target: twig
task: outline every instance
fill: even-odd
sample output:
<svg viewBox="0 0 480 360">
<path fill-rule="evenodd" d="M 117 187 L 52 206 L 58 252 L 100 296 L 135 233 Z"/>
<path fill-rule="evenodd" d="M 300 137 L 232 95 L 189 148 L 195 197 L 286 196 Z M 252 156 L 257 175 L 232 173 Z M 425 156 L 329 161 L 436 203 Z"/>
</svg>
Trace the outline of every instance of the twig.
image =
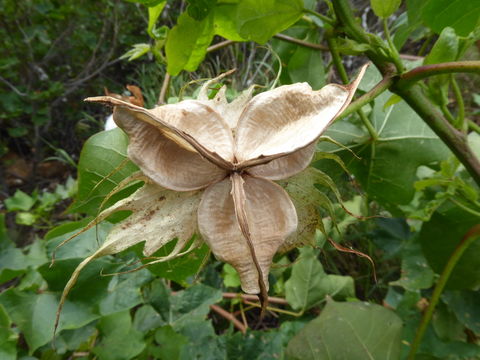
<svg viewBox="0 0 480 360">
<path fill-rule="evenodd" d="M 240 298 L 243 300 L 250 301 L 259 301 L 258 296 L 256 295 L 241 294 L 237 293 L 233 293 L 225 292 L 227 293 L 223 293 L 223 297 L 227 299 L 231 299 Z M 268 301 L 269 303 L 273 303 L 285 305 L 288 305 L 288 303 L 285 299 L 277 297 L 268 297 Z"/>
<path fill-rule="evenodd" d="M 234 315 L 220 307 L 216 305 L 210 305 L 210 308 L 217 313 L 226 319 L 232 322 L 232 323 L 242 334 L 246 334 L 247 329 L 245 325 L 237 319 Z"/>
<path fill-rule="evenodd" d="M 0 81 L 4 83 L 6 85 L 13 91 L 18 95 L 22 97 L 24 97 L 28 96 L 28 94 L 20 91 L 12 84 L 7 80 L 1 76 L 0 77 Z"/>
<path fill-rule="evenodd" d="M 170 83 L 171 77 L 169 73 L 165 73 L 165 77 L 163 82 L 157 104 L 160 105 L 166 104 L 165 103 L 165 101 L 168 90 Z"/>
<path fill-rule="evenodd" d="M 298 39 L 289 36 L 284 34 L 279 33 L 279 34 L 274 35 L 275 38 L 292 43 L 309 48 L 322 51 L 329 51 L 329 49 L 327 46 L 320 44 L 313 43 Z"/>
<path fill-rule="evenodd" d="M 235 41 L 231 40 L 226 40 L 213 45 L 212 45 L 207 48 L 207 53 L 215 51 L 230 45 L 235 43 Z"/>
<path fill-rule="evenodd" d="M 393 77 L 385 77 L 376 85 L 369 91 L 354 101 L 338 116 L 336 120 L 343 118 L 360 109 L 365 105 L 372 101 L 390 87 L 393 83 Z"/>
<path fill-rule="evenodd" d="M 400 80 L 401 78 L 402 83 L 407 81 L 412 83 L 434 75 L 453 73 L 473 73 L 480 74 L 480 61 L 460 61 L 456 62 L 449 62 L 438 64 L 425 65 L 417 67 L 401 75 Z"/>
</svg>

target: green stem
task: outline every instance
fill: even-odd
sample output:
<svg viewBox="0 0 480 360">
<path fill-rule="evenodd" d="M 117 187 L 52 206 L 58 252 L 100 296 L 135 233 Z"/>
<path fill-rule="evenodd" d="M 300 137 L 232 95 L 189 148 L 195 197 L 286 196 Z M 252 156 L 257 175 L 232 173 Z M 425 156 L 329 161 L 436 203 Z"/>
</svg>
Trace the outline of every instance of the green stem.
<svg viewBox="0 0 480 360">
<path fill-rule="evenodd" d="M 308 14 L 312 15 L 318 18 L 325 23 L 326 23 L 333 26 L 335 23 L 334 19 L 328 17 L 317 12 L 313 10 L 307 9 L 305 8 L 303 11 Z"/>
<path fill-rule="evenodd" d="M 468 120 L 468 127 L 473 131 L 478 132 L 476 133 L 480 134 L 480 126 L 473 121 L 472 120 Z"/>
<path fill-rule="evenodd" d="M 390 54 L 395 65 L 397 69 L 398 73 L 402 73 L 404 69 L 404 67 L 399 55 L 398 51 L 393 42 L 391 38 L 391 37 L 387 22 L 387 18 L 383 18 L 382 22 L 385 36 L 390 49 Z"/>
<path fill-rule="evenodd" d="M 456 62 L 449 62 L 438 64 L 434 64 L 421 66 L 417 67 L 412 70 L 405 73 L 401 75 L 401 80 L 402 84 L 407 82 L 412 83 L 434 75 L 453 73 L 473 73 L 480 74 L 480 61 L 460 61 Z"/>
<path fill-rule="evenodd" d="M 407 359 L 410 360 L 414 360 L 418 349 L 420 345 L 426 330 L 431 320 L 433 313 L 445 286 L 454 268 L 466 249 L 480 236 L 480 225 L 476 225 L 468 231 L 466 235 L 462 239 L 450 257 L 442 272 L 433 292 L 432 297 L 428 306 L 422 317 L 421 322 L 418 328 Z"/>
<path fill-rule="evenodd" d="M 393 77 L 385 77 L 373 88 L 369 91 L 351 103 L 342 113 L 336 120 L 343 118 L 360 109 L 364 106 L 372 101 L 386 90 L 392 85 L 393 81 Z"/>
<path fill-rule="evenodd" d="M 450 125 L 443 115 L 422 92 L 421 87 L 413 84 L 416 81 L 432 75 L 456 72 L 467 72 L 480 73 L 480 61 L 464 61 L 422 66 L 401 75 L 401 79 L 396 79 L 390 88 L 405 100 L 452 151 L 470 174 L 476 183 L 480 186 L 480 162 L 470 148 L 465 135 Z M 371 35 L 365 32 L 355 20 L 348 0 L 336 0 L 332 3 L 337 20 L 345 32 L 352 38 L 359 42 L 369 44 Z M 376 66 L 384 77 L 394 75 L 397 69 L 392 69 L 391 59 L 386 58 L 374 50 L 369 50 L 364 53 Z"/>
<path fill-rule="evenodd" d="M 344 84 L 349 84 L 349 79 L 345 67 L 344 67 L 336 45 L 336 40 L 331 35 L 331 33 L 327 33 L 327 42 L 332 56 L 332 60 Z M 370 135 L 373 140 L 378 140 L 378 134 L 366 115 L 360 106 L 356 111 L 362 121 L 366 127 Z"/>
<path fill-rule="evenodd" d="M 465 108 L 462 94 L 454 75 L 455 74 L 451 74 L 451 81 L 452 89 L 454 93 L 456 99 L 458 110 L 457 117 L 455 123 L 456 127 L 464 132 L 465 128 Z"/>
<path fill-rule="evenodd" d="M 427 48 L 431 41 L 433 37 L 433 33 L 431 31 L 427 36 L 420 49 L 417 54 L 419 56 L 424 56 L 425 53 Z"/>
<path fill-rule="evenodd" d="M 305 47 L 321 51 L 329 51 L 328 47 L 321 44 L 318 44 L 309 42 L 295 38 L 289 36 L 284 34 L 279 33 L 275 35 L 274 36 L 274 37 L 281 40 L 299 45 Z"/>
<path fill-rule="evenodd" d="M 448 108 L 446 104 L 442 104 L 440 107 L 442 112 L 447 120 L 451 123 L 449 124 L 455 125 L 456 121 L 455 119 Z"/>
</svg>

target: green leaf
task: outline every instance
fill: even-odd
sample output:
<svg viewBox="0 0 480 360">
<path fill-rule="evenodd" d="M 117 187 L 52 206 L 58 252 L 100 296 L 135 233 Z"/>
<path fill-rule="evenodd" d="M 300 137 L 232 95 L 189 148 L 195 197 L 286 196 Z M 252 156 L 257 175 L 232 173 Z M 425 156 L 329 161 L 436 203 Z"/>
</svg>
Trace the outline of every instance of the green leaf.
<svg viewBox="0 0 480 360">
<path fill-rule="evenodd" d="M 454 28 L 457 34 L 461 36 L 466 36 L 478 26 L 480 21 L 480 17 L 478 15 L 480 12 L 480 0 L 471 0 L 467 1 L 461 0 L 428 0 L 421 14 L 421 16 L 424 23 L 437 33 L 441 33 L 444 28 L 449 27 Z"/>
<path fill-rule="evenodd" d="M 164 8 L 167 3 L 167 1 L 165 0 L 152 7 L 148 7 L 148 24 L 147 31 L 151 38 L 155 39 L 156 37 L 154 33 L 153 32 L 155 25 Z M 134 59 L 128 59 L 130 60 L 128 61 L 132 60 Z"/>
<path fill-rule="evenodd" d="M 321 264 L 317 258 L 317 253 L 311 248 L 307 247 L 300 249 L 299 260 L 293 264 L 291 277 L 286 281 L 285 286 L 286 299 L 293 309 L 297 310 L 304 311 L 324 301 L 326 296 L 334 296 L 338 298 L 355 297 L 354 283 L 352 278 L 348 276 L 328 275 L 325 273 Z"/>
<path fill-rule="evenodd" d="M 151 50 L 151 45 L 146 43 L 137 43 L 139 44 L 134 44 L 130 50 L 129 50 L 120 57 L 120 59 L 126 59 L 130 61 L 137 59 L 146 54 Z"/>
<path fill-rule="evenodd" d="M 58 299 L 56 295 L 47 293 L 43 293 L 39 294 L 27 292 L 21 292 L 16 289 L 12 288 L 0 294 L 0 304 L 2 304 L 10 315 L 12 320 L 19 328 L 23 334 L 29 347 L 30 355 L 39 347 L 46 344 L 52 340 L 55 315 L 58 305 Z M 94 314 L 91 307 L 66 301 L 62 312 L 57 333 L 64 329 L 74 329 L 79 328 L 98 318 L 98 315 Z"/>
<path fill-rule="evenodd" d="M 103 200 L 119 183 L 119 182 L 139 169 L 127 159 L 126 152 L 128 141 L 127 135 L 121 129 L 117 128 L 112 130 L 98 133 L 89 138 L 82 149 L 78 166 L 78 191 L 76 200 L 69 209 L 69 212 L 79 212 L 94 216 L 98 214 L 100 204 Z M 132 193 L 138 186 L 132 185 L 114 195 L 105 205 L 107 207 Z"/>
<path fill-rule="evenodd" d="M 223 281 L 225 287 L 239 287 L 241 284 L 239 276 L 235 269 L 230 265 L 228 264 L 224 264 L 223 269 L 223 275 L 222 273 Z"/>
<path fill-rule="evenodd" d="M 308 82 L 311 86 L 313 90 L 317 90 L 321 88 L 325 85 L 325 72 L 322 58 L 318 50 L 311 49 L 306 47 L 298 46 L 288 63 L 287 69 L 292 82 Z M 309 33 L 305 39 L 307 41 L 315 43 L 319 33 L 315 30 Z"/>
<path fill-rule="evenodd" d="M 102 318 L 98 325 L 102 338 L 99 344 L 93 348 L 93 352 L 97 355 L 100 360 L 130 360 L 142 352 L 145 347 L 145 343 L 143 339 L 143 334 L 133 327 L 129 311 L 123 311 Z"/>
<path fill-rule="evenodd" d="M 202 244 L 199 248 L 192 251 L 187 254 L 171 260 L 148 266 L 147 269 L 152 273 L 160 277 L 174 281 L 182 285 L 187 286 L 191 277 L 195 276 L 200 270 L 209 254 L 210 250 L 206 244 Z M 172 241 L 165 245 L 151 256 L 158 257 L 167 256 L 173 249 L 176 242 Z M 141 251 L 139 251 L 139 256 L 142 256 Z M 148 263 L 148 259 L 144 262 Z M 185 246 L 188 248 L 189 244 Z"/>
<path fill-rule="evenodd" d="M 6 207 L 8 211 L 27 211 L 31 209 L 35 202 L 35 199 L 30 196 L 22 191 L 17 189 L 14 195 L 8 198 L 4 201 Z"/>
<path fill-rule="evenodd" d="M 17 360 L 17 351 L 16 346 L 18 338 L 18 334 L 14 332 L 11 328 L 11 321 L 7 313 L 2 305 L 0 303 L 0 358 L 3 360 Z"/>
<path fill-rule="evenodd" d="M 387 18 L 392 15 L 395 11 L 397 11 L 401 3 L 401 0 L 370 0 L 370 3 L 373 10 L 375 14 L 379 17 L 383 18 Z"/>
<path fill-rule="evenodd" d="M 180 359 L 180 353 L 182 349 L 189 341 L 187 337 L 181 334 L 175 332 L 171 326 L 167 325 L 160 328 L 155 332 L 155 341 L 159 346 L 155 352 L 155 356 L 163 360 L 176 360 Z"/>
<path fill-rule="evenodd" d="M 185 12 L 178 17 L 177 24 L 171 30 L 168 35 L 165 48 L 167 60 L 167 70 L 169 74 L 176 75 L 182 70 L 195 71 L 206 55 L 207 49 L 214 35 L 213 14 L 211 14 L 200 21 L 194 19 Z"/>
<path fill-rule="evenodd" d="M 414 239 L 408 242 L 402 252 L 401 276 L 399 280 L 390 283 L 390 285 L 399 286 L 411 291 L 430 288 L 433 284 L 434 278 L 434 272 L 428 265 L 426 260 L 422 253 L 420 243 Z"/>
<path fill-rule="evenodd" d="M 145 297 L 146 301 L 150 303 L 160 315 L 165 323 L 171 325 L 176 331 L 191 321 L 201 320 L 203 321 L 210 310 L 209 306 L 223 299 L 221 290 L 217 289 L 201 284 L 194 285 L 185 290 L 180 291 L 172 295 L 170 289 L 169 290 L 161 280 L 152 282 L 150 286 L 146 288 Z"/>
<path fill-rule="evenodd" d="M 207 357 L 212 360 L 221 360 L 226 359 L 226 352 L 221 338 L 216 335 L 213 327 L 211 321 L 200 320 L 196 319 L 197 320 L 191 320 L 179 329 L 179 333 L 186 337 L 188 339 L 188 343 L 182 349 L 180 359 L 184 360 L 197 359 L 201 359 Z"/>
<path fill-rule="evenodd" d="M 237 4 L 219 4 L 215 7 L 214 22 L 214 28 L 215 34 L 223 37 L 229 40 L 236 41 L 245 41 L 245 39 L 238 33 L 236 20 L 237 16 Z"/>
<path fill-rule="evenodd" d="M 419 234 L 423 252 L 432 269 L 437 273 L 441 273 L 448 260 L 458 244 L 469 229 L 480 222 L 480 218 L 464 210 L 450 204 L 446 203 L 434 213 L 429 221 L 423 224 L 420 234 Z M 447 283 L 446 287 L 450 289 L 459 289 L 474 288 L 480 285 L 480 258 L 478 255 L 480 252 L 480 238 L 472 243 L 461 257 L 453 270 Z"/>
<path fill-rule="evenodd" d="M 480 333 L 480 296 L 479 291 L 471 291 L 465 290 L 463 291 L 447 291 L 442 296 L 442 301 L 444 301 L 454 313 L 457 319 L 468 328 L 477 334 Z"/>
<path fill-rule="evenodd" d="M 99 301 L 107 295 L 107 289 L 108 285 L 112 279 L 111 277 L 101 276 L 101 272 L 107 273 L 116 272 L 119 266 L 106 258 L 92 261 L 81 273 L 77 282 L 68 296 L 69 300 L 82 302 L 90 306 L 97 305 Z M 47 281 L 49 290 L 52 291 L 62 291 L 69 279 L 71 275 L 82 259 L 75 258 L 71 259 L 64 259 L 56 261 L 54 265 L 50 269 L 50 264 L 45 264 L 38 269 L 43 278 Z"/>
<path fill-rule="evenodd" d="M 194 19 L 198 21 L 200 21 L 204 19 L 212 10 L 215 7 L 217 0 L 187 0 L 189 4 L 187 10 L 188 14 Z"/>
<path fill-rule="evenodd" d="M 309 360 L 313 359 L 324 360 L 369 360 L 376 359 L 389 360 L 400 359 L 400 354 L 402 327 L 402 321 L 391 311 L 378 305 L 357 302 L 345 303 L 340 303 L 329 301 L 319 317 L 307 324 L 289 343 L 287 349 L 287 356 L 291 359 Z"/>
<path fill-rule="evenodd" d="M 112 277 L 108 285 L 108 291 L 106 295 L 98 304 L 99 310 L 102 315 L 106 315 L 130 309 L 144 302 L 143 301 L 141 287 L 152 279 L 152 277 L 146 268 L 133 273 Z"/>
<path fill-rule="evenodd" d="M 446 27 L 441 33 L 430 52 L 424 60 L 424 64 L 435 64 L 457 60 L 457 56 L 459 47 L 459 40 L 456 34 L 454 29 L 450 27 Z"/>
<path fill-rule="evenodd" d="M 237 25 L 239 34 L 245 39 L 254 41 L 264 45 L 273 35 L 286 29 L 296 22 L 303 14 L 303 0 L 243 0 L 238 4 L 237 19 Z"/>
<path fill-rule="evenodd" d="M 69 238 L 89 223 L 93 219 L 89 217 L 81 221 L 64 224 L 52 230 L 47 234 L 46 238 L 48 241 L 46 245 L 48 257 L 52 257 L 54 249 L 55 251 L 55 258 L 58 260 L 64 259 L 83 258 L 93 254 L 99 247 L 99 245 L 106 237 L 113 225 L 107 222 L 102 222 L 94 227 L 84 232 L 57 249 L 55 248 L 65 240 Z M 64 231 L 69 231 L 57 236 L 53 236 Z"/>
</svg>

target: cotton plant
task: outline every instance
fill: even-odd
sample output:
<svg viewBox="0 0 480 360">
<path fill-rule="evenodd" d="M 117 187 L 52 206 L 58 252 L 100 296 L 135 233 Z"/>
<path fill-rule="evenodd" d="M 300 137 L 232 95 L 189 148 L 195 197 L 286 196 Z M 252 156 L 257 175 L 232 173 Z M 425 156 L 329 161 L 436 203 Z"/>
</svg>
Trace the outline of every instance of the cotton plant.
<svg viewBox="0 0 480 360">
<path fill-rule="evenodd" d="M 130 210 L 133 214 L 114 226 L 99 249 L 80 263 L 64 289 L 57 317 L 57 326 L 61 307 L 83 268 L 94 259 L 122 251 L 140 242 L 145 242 L 143 253 L 147 258 L 173 239 L 178 239 L 170 255 L 152 260 L 150 264 L 169 260 L 185 254 L 201 245 L 202 240 L 209 246 L 216 258 L 233 266 L 239 275 L 242 289 L 245 293 L 258 295 L 264 305 L 268 296 L 268 275 L 273 257 L 286 241 L 295 237 L 300 219 L 289 195 L 276 181 L 290 178 L 306 169 L 314 156 L 317 140 L 334 120 L 349 104 L 366 69 L 365 65 L 350 85 L 329 84 L 314 92 L 306 82 L 281 86 L 252 97 L 252 88 L 244 92 L 232 102 L 227 102 L 225 85 L 220 89 L 213 99 L 209 99 L 208 92 L 213 80 L 203 86 L 196 100 L 188 100 L 147 109 L 110 96 L 90 97 L 86 101 L 113 106 L 113 120 L 129 137 L 128 156 L 141 170 L 121 183 L 119 188 L 134 180 L 142 180 L 145 184 L 130 196 L 105 209 L 82 232 L 103 220 L 116 211 Z"/>
</svg>

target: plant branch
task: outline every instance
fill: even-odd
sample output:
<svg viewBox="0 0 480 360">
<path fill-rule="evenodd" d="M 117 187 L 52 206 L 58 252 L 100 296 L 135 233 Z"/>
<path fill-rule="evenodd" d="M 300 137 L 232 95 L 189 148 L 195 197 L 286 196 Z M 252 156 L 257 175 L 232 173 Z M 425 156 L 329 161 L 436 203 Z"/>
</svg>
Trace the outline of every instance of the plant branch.
<svg viewBox="0 0 480 360">
<path fill-rule="evenodd" d="M 437 64 L 425 65 L 417 67 L 401 75 L 401 84 L 412 83 L 421 80 L 428 77 L 441 74 L 456 73 L 473 73 L 480 74 L 480 61 L 460 61 L 456 62 L 449 62 Z"/>
<path fill-rule="evenodd" d="M 223 293 L 223 298 L 230 299 L 235 299 L 237 298 L 248 301 L 259 301 L 259 299 L 257 295 L 252 295 L 235 293 L 231 293 L 225 292 L 227 293 Z M 269 303 L 273 303 L 285 305 L 288 305 L 288 303 L 285 299 L 277 297 L 268 297 L 268 301 Z"/>
<path fill-rule="evenodd" d="M 334 25 L 335 21 L 332 19 L 313 10 L 308 9 L 304 9 L 304 13 L 312 15 L 318 18 L 325 23 L 329 24 L 330 25 Z"/>
<path fill-rule="evenodd" d="M 420 345 L 426 330 L 431 320 L 433 313 L 445 286 L 451 274 L 457 263 L 465 251 L 480 235 L 480 225 L 476 225 L 468 231 L 466 235 L 462 239 L 450 257 L 442 272 L 433 292 L 432 297 L 428 306 L 422 317 L 420 325 L 417 330 L 415 337 L 412 343 L 410 351 L 408 356 L 408 360 L 414 360 L 417 351 Z"/>
<path fill-rule="evenodd" d="M 294 38 L 284 34 L 279 33 L 273 36 L 275 37 L 275 38 L 292 43 L 309 48 L 322 51 L 329 51 L 328 47 L 321 44 L 317 44 Z"/>
<path fill-rule="evenodd" d="M 374 87 L 369 91 L 352 102 L 337 118 L 337 120 L 343 118 L 360 109 L 364 106 L 372 101 L 390 87 L 393 83 L 393 77 L 385 77 Z"/>
<path fill-rule="evenodd" d="M 480 161 L 472 151 L 468 145 L 466 135 L 454 128 L 444 117 L 442 113 L 437 109 L 423 93 L 420 87 L 417 84 L 410 88 L 397 88 L 394 83 L 393 91 L 402 97 L 417 113 L 452 151 L 470 174 L 476 183 L 480 186 Z"/>
<path fill-rule="evenodd" d="M 237 319 L 234 315 L 217 305 L 210 305 L 211 310 L 212 310 L 231 322 L 242 334 L 246 334 L 247 328 L 244 324 Z"/>
<path fill-rule="evenodd" d="M 210 46 L 207 49 L 207 53 L 215 51 L 230 45 L 235 43 L 235 41 L 231 40 L 227 40 L 220 42 Z"/>
<path fill-rule="evenodd" d="M 162 105 L 166 103 L 165 102 L 169 87 L 171 79 L 171 75 L 169 73 L 165 73 L 164 81 L 163 81 L 161 89 L 157 103 L 158 105 Z"/>
<path fill-rule="evenodd" d="M 480 73 L 480 61 L 464 61 L 422 66 L 403 74 L 390 86 L 390 90 L 396 93 L 404 99 L 454 153 L 470 174 L 476 183 L 480 186 L 480 162 L 470 148 L 465 135 L 457 130 L 445 119 L 443 115 L 429 100 L 423 93 L 420 87 L 412 83 L 432 75 L 456 72 L 463 72 Z M 370 44 L 373 35 L 366 33 L 363 29 L 355 20 L 348 0 L 336 0 L 332 3 L 337 18 L 347 33 L 354 39 L 360 42 Z M 376 66 L 384 76 L 392 75 L 395 71 L 392 67 L 392 59 L 383 56 L 374 50 L 364 52 Z"/>
<path fill-rule="evenodd" d="M 480 134 L 480 126 L 473 121 L 472 120 L 468 120 L 468 126 L 471 130 L 476 132 Z"/>
</svg>

